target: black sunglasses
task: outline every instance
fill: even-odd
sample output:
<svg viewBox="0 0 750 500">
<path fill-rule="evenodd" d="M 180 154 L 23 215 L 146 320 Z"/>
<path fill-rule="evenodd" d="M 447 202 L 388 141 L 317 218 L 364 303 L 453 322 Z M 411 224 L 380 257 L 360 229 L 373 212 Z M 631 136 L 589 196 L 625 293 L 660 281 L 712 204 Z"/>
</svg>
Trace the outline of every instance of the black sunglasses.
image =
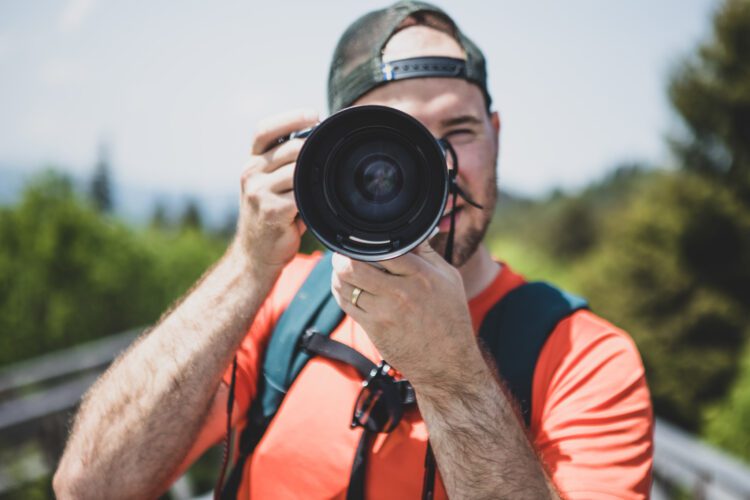
<svg viewBox="0 0 750 500">
<path fill-rule="evenodd" d="M 353 428 L 358 426 L 372 432 L 391 432 L 399 423 L 403 415 L 405 406 L 415 402 L 414 390 L 407 380 L 395 380 L 392 374 L 392 368 L 384 360 L 370 372 L 367 378 L 362 384 L 362 388 L 355 403 L 351 426 Z"/>
</svg>

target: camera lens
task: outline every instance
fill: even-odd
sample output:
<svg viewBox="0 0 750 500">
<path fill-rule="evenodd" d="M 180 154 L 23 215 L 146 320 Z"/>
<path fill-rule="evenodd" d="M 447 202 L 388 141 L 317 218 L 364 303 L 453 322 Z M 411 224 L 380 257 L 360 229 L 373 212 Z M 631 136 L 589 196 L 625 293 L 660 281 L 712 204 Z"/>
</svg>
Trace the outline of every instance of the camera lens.
<svg viewBox="0 0 750 500">
<path fill-rule="evenodd" d="M 355 168 L 355 184 L 360 194 L 369 201 L 377 203 L 385 203 L 394 199 L 403 185 L 403 176 L 399 167 L 393 159 L 386 155 L 378 153 L 374 153 L 363 159 Z"/>
<path fill-rule="evenodd" d="M 448 177 L 443 151 L 433 136 L 418 120 L 398 110 L 382 106 L 359 106 L 342 110 L 319 124 L 307 139 L 298 157 L 295 172 L 294 191 L 298 209 L 309 230 L 330 249 L 357 259 L 371 261 L 392 258 L 407 252 L 429 236 L 441 217 L 447 199 Z"/>
<path fill-rule="evenodd" d="M 420 166 L 401 138 L 389 130 L 378 127 L 374 127 L 351 137 L 336 151 L 331 155 L 332 168 L 326 177 L 325 188 L 333 207 L 341 207 L 341 217 L 356 226 L 363 227 L 373 224 L 385 224 L 398 220 L 415 202 L 419 189 L 418 182 Z"/>
</svg>

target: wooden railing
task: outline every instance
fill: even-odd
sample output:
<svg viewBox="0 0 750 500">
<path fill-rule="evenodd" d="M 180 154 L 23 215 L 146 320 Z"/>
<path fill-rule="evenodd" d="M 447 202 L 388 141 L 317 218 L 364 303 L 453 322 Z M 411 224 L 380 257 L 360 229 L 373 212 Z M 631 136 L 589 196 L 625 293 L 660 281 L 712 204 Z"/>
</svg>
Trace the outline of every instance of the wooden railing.
<svg viewBox="0 0 750 500">
<path fill-rule="evenodd" d="M 0 496 L 17 489 L 27 482 L 49 479 L 62 452 L 67 432 L 69 418 L 87 389 L 99 375 L 139 334 L 139 330 L 133 330 L 0 369 Z M 750 468 L 737 460 L 667 423 L 657 418 L 655 436 L 654 481 L 651 497 L 655 500 L 669 499 L 687 493 L 694 499 L 750 499 Z M 170 496 L 176 499 L 191 498 L 193 494 L 189 479 L 183 476 L 170 491 Z"/>
</svg>

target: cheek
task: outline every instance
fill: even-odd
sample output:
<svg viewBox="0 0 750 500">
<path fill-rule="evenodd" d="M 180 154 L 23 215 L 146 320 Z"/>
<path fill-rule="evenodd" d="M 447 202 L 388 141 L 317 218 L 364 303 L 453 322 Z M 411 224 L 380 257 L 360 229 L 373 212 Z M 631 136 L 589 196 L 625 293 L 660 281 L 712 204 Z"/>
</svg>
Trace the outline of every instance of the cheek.
<svg viewBox="0 0 750 500">
<path fill-rule="evenodd" d="M 477 151 L 476 149 L 467 147 L 463 154 L 457 150 L 459 157 L 459 177 L 464 185 L 476 199 L 485 198 L 488 190 L 488 185 L 493 187 L 496 183 L 495 178 L 495 162 L 491 155 L 484 151 Z"/>
</svg>

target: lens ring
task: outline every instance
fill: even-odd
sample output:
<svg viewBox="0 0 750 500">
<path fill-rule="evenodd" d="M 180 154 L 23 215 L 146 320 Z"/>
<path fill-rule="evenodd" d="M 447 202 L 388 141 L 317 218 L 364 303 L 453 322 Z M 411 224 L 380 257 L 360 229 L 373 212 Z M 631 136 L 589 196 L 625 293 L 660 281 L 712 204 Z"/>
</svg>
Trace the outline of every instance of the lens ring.
<svg viewBox="0 0 750 500">
<path fill-rule="evenodd" d="M 366 105 L 347 108 L 331 116 L 318 125 L 305 142 L 297 159 L 294 182 L 295 200 L 301 216 L 311 233 L 330 249 L 356 259 L 367 261 L 378 261 L 396 257 L 409 251 L 430 235 L 442 216 L 448 196 L 448 174 L 443 150 L 427 128 L 414 118 L 396 109 L 381 106 Z M 380 172 L 383 176 L 376 186 L 368 190 L 362 182 L 356 188 L 352 168 L 363 156 L 383 150 L 383 140 L 393 143 L 392 137 L 408 151 L 408 158 L 419 167 L 402 169 L 403 186 L 397 196 L 388 203 L 380 204 L 367 200 L 360 191 L 375 197 L 386 197 L 393 194 L 392 173 Z M 341 166 L 347 149 L 351 151 L 366 136 L 373 149 L 351 157 L 352 161 L 346 169 Z M 351 177 L 346 186 L 336 185 L 333 181 L 337 176 L 346 174 L 348 168 Z M 357 191 L 357 197 L 365 208 L 358 211 L 352 210 L 352 205 L 360 203 L 351 195 Z M 381 131 L 387 134 L 376 137 Z"/>
</svg>

